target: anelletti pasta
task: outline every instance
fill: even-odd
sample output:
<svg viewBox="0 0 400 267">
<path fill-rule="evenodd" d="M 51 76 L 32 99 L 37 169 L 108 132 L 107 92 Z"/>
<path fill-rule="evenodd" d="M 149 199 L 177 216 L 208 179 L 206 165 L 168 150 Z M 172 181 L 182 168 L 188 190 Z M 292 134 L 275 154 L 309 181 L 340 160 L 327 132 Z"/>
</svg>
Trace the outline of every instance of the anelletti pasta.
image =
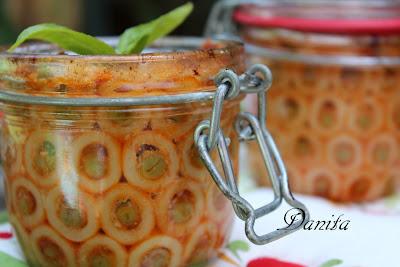
<svg viewBox="0 0 400 267">
<path fill-rule="evenodd" d="M 311 128 L 317 132 L 322 135 L 333 134 L 338 132 L 342 128 L 344 115 L 344 105 L 341 100 L 326 96 L 317 99 L 313 102 L 311 107 L 310 114 L 310 122 Z"/>
<path fill-rule="evenodd" d="M 400 144 L 398 144 L 396 138 L 391 135 L 385 134 L 380 134 L 382 135 L 377 135 L 368 142 L 366 151 L 367 155 L 367 159 L 368 163 L 375 165 L 378 170 L 386 170 L 389 166 L 394 165 L 396 160 L 399 159 L 399 152 Z"/>
<path fill-rule="evenodd" d="M 341 135 L 334 138 L 327 144 L 327 153 L 328 161 L 331 165 L 335 169 L 340 172 L 343 171 L 345 172 L 353 170 L 359 167 L 362 162 L 362 147 L 358 140 L 348 135 Z"/>
<path fill-rule="evenodd" d="M 308 173 L 307 173 L 305 177 L 305 181 L 307 184 L 307 191 L 302 193 L 306 193 L 315 195 L 331 199 L 339 199 L 341 192 L 341 186 L 340 181 L 338 177 L 334 171 L 331 171 L 327 168 L 320 167 L 319 169 L 313 169 Z"/>
<path fill-rule="evenodd" d="M 154 132 L 145 132 L 139 135 L 131 137 L 129 141 L 125 143 L 123 151 L 123 171 L 125 176 L 129 183 L 144 190 L 150 190 L 157 191 L 175 178 L 177 174 L 179 162 L 174 144 L 162 135 Z"/>
<path fill-rule="evenodd" d="M 121 176 L 121 169 L 120 165 L 121 149 L 119 143 L 110 136 L 101 132 L 89 132 L 76 137 L 72 144 L 74 170 L 79 176 L 79 182 L 80 186 L 89 192 L 94 193 L 100 193 L 106 190 L 118 182 Z"/>
<path fill-rule="evenodd" d="M 77 267 L 76 261 L 75 252 L 73 244 L 69 242 L 64 239 L 50 227 L 45 225 L 41 225 L 33 230 L 30 236 L 30 238 L 33 247 L 33 251 L 41 266 L 52 266 L 73 267 Z"/>
<path fill-rule="evenodd" d="M 155 214 L 151 202 L 145 195 L 128 184 L 127 183 L 116 185 L 108 191 L 104 197 L 101 209 L 108 212 L 101 213 L 102 230 L 110 236 L 122 244 L 127 245 L 133 244 L 143 239 L 151 233 L 155 225 Z"/>
<path fill-rule="evenodd" d="M 362 137 L 371 138 L 382 127 L 384 114 L 381 108 L 379 108 L 380 104 L 378 101 L 372 98 L 368 98 L 354 105 L 349 112 L 348 117 L 348 126 L 351 131 L 358 135 Z"/>
<path fill-rule="evenodd" d="M 232 210 L 230 201 L 229 201 L 219 189 L 216 185 L 211 183 L 209 186 L 210 187 L 206 189 L 206 199 L 207 209 L 208 216 L 218 222 L 224 221 L 232 215 Z"/>
<path fill-rule="evenodd" d="M 168 236 L 161 235 L 152 237 L 144 241 L 140 244 L 133 248 L 129 256 L 129 267 L 156 266 L 173 267 L 182 265 L 183 249 L 181 243 L 177 240 Z"/>
<path fill-rule="evenodd" d="M 53 188 L 48 194 L 46 201 L 46 211 L 49 222 L 52 227 L 68 240 L 79 242 L 84 241 L 96 234 L 99 229 L 100 224 L 96 208 L 96 200 L 89 194 L 82 192 L 78 192 L 76 196 L 65 195 L 59 188 Z"/>
<path fill-rule="evenodd" d="M 12 203 L 18 218 L 25 227 L 31 228 L 43 222 L 45 218 L 44 205 L 42 201 L 42 197 L 39 191 L 33 183 L 29 180 L 23 177 L 17 177 L 12 181 L 11 190 L 11 195 Z"/>
<path fill-rule="evenodd" d="M 120 244 L 111 238 L 110 238 L 105 235 L 98 235 L 83 243 L 80 247 L 78 251 L 78 258 L 79 266 L 85 267 L 100 266 L 126 267 L 127 262 L 127 252 L 125 248 Z"/>
<path fill-rule="evenodd" d="M 217 252 L 213 249 L 216 243 L 216 233 L 217 229 L 215 225 L 211 223 L 205 223 L 200 225 L 199 225 L 190 237 L 187 242 L 184 252 L 184 257 L 186 262 L 186 266 L 189 266 L 197 264 L 204 264 L 208 258 L 213 257 L 211 256 Z"/>
<path fill-rule="evenodd" d="M 49 132 L 35 131 L 27 139 L 25 147 L 24 160 L 27 173 L 30 175 L 35 183 L 43 187 L 52 187 L 58 183 L 58 164 L 62 155 L 62 150 L 60 138 L 57 134 Z"/>
<path fill-rule="evenodd" d="M 196 228 L 202 217 L 204 212 L 205 199 L 200 186 L 197 182 L 181 181 L 177 180 L 170 184 L 162 194 L 157 197 L 157 211 L 156 215 L 157 219 L 157 225 L 163 232 L 179 238 L 185 236 Z"/>
<path fill-rule="evenodd" d="M 3 167 L 7 173 L 9 173 L 12 175 L 22 171 L 23 166 L 22 163 L 22 159 L 23 157 L 21 145 L 19 145 L 9 132 L 5 131 L 1 131 L 0 133 L 2 137 L 1 137 L 4 141 L 0 147 L 0 154 L 2 162 Z"/>
</svg>

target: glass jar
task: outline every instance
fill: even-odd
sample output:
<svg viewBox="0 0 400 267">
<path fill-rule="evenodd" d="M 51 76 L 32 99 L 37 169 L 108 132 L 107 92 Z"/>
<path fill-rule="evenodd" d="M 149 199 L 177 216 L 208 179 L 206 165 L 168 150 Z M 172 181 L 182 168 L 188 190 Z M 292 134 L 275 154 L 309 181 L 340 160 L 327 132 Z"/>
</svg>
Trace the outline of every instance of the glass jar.
<svg viewBox="0 0 400 267">
<path fill-rule="evenodd" d="M 200 158 L 204 153 L 206 160 L 217 162 L 213 167 L 221 173 L 222 169 L 237 173 L 238 163 L 238 139 L 233 127 L 242 95 L 222 94 L 225 103 L 223 114 L 214 121 L 215 105 L 211 100 L 220 98 L 214 94 L 231 88 L 228 84 L 229 79 L 217 74 L 228 67 L 233 76 L 244 71 L 243 48 L 239 43 L 185 38 L 181 39 L 165 38 L 150 49 L 151 53 L 128 56 L 82 56 L 72 55 L 45 44 L 24 45 L 15 54 L 1 53 L 0 58 L 0 108 L 4 114 L 0 129 L 1 154 L 5 176 L 6 199 L 11 222 L 30 266 L 188 266 L 207 263 L 213 259 L 229 238 L 233 217 L 232 205 L 226 197 L 239 199 L 233 206 L 241 204 L 237 191 L 229 193 L 224 183 L 215 184 Z M 230 143 L 229 147 L 224 146 L 233 161 L 218 160 L 217 149 L 205 149 L 199 154 L 200 140 L 208 136 L 197 128 L 200 123 L 203 130 L 209 126 L 211 140 L 214 124 L 218 126 L 217 136 Z M 260 215 L 242 201 L 242 219 L 251 220 Z M 216 92 L 214 77 L 222 79 Z M 236 182 L 232 179 L 229 186 Z M 222 148 L 218 140 L 217 147 Z"/>
<path fill-rule="evenodd" d="M 215 257 L 217 249 L 223 247 L 229 236 L 233 214 L 232 207 L 214 183 L 199 158 L 193 139 L 194 130 L 199 122 L 211 116 L 212 102 L 109 107 L 105 106 L 57 106 L 45 102 L 41 105 L 3 101 L 0 107 L 5 114 L 1 129 L 2 156 L 6 182 L 7 202 L 10 218 L 29 263 L 34 266 L 181 266 L 204 262 Z M 2 70 L 0 80 L 1 90 L 30 97 L 34 96 L 84 99 L 88 97 L 104 98 L 109 97 L 119 98 L 163 95 L 214 90 L 213 78 L 219 70 L 228 67 L 238 72 L 243 72 L 243 49 L 239 44 L 229 43 L 214 49 L 178 52 L 163 52 L 126 57 L 25 54 L 0 55 Z M 222 129 L 232 140 L 230 152 L 237 170 L 237 139 L 233 130 L 233 115 L 238 113 L 240 97 L 225 104 L 226 111 L 222 118 Z M 18 52 L 48 52 L 46 46 L 27 46 Z"/>
<path fill-rule="evenodd" d="M 226 31 L 235 31 L 246 43 L 248 63 L 261 62 L 269 66 L 274 76 L 274 82 L 268 95 L 267 126 L 276 140 L 288 170 L 291 187 L 295 192 L 318 195 L 336 201 L 360 201 L 373 200 L 393 192 L 396 181 L 400 181 L 400 92 L 400 3 L 391 1 L 271 1 L 262 3 L 258 1 L 221 1 L 210 20 L 208 34 L 222 33 Z M 258 158 L 258 150 L 249 145 L 249 158 L 252 163 L 253 176 L 260 178 L 266 175 Z M 229 18 L 217 16 L 221 10 L 233 15 Z M 259 179 L 261 185 L 266 185 L 265 179 Z M 238 28 L 234 27 L 232 21 L 236 21 Z M 254 106 L 249 99 L 249 107 Z"/>
</svg>

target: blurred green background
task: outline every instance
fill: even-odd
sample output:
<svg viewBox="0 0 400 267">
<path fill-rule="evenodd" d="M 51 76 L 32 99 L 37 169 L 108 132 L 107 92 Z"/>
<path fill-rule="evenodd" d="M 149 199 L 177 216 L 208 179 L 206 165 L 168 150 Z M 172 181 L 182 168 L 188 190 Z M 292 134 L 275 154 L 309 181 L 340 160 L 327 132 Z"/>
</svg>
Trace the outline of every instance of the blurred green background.
<svg viewBox="0 0 400 267">
<path fill-rule="evenodd" d="M 183 0 L 147 0 L 143 1 L 133 0 L 0 0 L 0 44 L 8 44 L 13 42 L 20 31 L 29 26 L 34 24 L 46 22 L 52 22 L 67 26 L 86 33 L 98 36 L 120 35 L 124 29 L 150 20 L 178 6 L 187 2 Z M 217 0 L 198 0 L 193 2 L 195 6 L 195 10 L 187 21 L 178 29 L 173 33 L 176 35 L 201 35 L 209 12 L 213 4 Z"/>
</svg>

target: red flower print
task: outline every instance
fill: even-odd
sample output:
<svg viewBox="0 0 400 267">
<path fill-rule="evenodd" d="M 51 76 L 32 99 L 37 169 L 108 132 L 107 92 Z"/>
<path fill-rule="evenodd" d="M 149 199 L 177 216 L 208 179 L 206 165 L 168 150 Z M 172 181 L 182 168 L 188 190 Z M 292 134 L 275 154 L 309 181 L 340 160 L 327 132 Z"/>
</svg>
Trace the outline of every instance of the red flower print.
<svg viewBox="0 0 400 267">
<path fill-rule="evenodd" d="M 298 264 L 285 262 L 272 258 L 259 258 L 257 259 L 251 260 L 247 265 L 247 267 L 306 267 L 306 266 Z"/>
<path fill-rule="evenodd" d="M 13 237 L 11 236 L 13 236 L 11 232 L 0 232 L 0 239 L 9 239 Z"/>
</svg>

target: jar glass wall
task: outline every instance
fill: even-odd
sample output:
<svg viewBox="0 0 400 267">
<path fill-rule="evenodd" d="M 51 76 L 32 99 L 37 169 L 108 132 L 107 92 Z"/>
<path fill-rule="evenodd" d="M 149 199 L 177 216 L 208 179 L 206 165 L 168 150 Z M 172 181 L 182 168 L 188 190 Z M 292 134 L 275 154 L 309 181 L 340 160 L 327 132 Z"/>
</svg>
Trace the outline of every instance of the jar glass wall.
<svg viewBox="0 0 400 267">
<path fill-rule="evenodd" d="M 200 160 L 193 139 L 194 130 L 199 122 L 211 116 L 212 102 L 191 102 L 176 104 L 106 107 L 102 106 L 59 106 L 48 104 L 38 105 L 4 102 L 0 106 L 4 115 L 1 125 L 2 156 L 8 209 L 11 221 L 30 266 L 183 266 L 210 262 L 229 237 L 233 214 L 231 205 L 218 189 Z M 231 68 L 239 73 L 243 72 L 243 47 L 233 42 L 209 42 L 204 45 L 202 40 L 164 39 L 153 48 L 155 52 L 134 56 L 80 56 L 62 55 L 45 45 L 28 45 L 19 50 L 20 54 L 1 54 L 0 89 L 9 94 L 17 93 L 27 97 L 86 98 L 115 98 L 160 96 L 215 91 L 213 79 L 220 69 Z M 231 138 L 230 153 L 237 170 L 238 145 L 233 126 L 234 114 L 239 113 L 239 98 L 226 103 L 222 123 L 225 134 Z"/>
</svg>

